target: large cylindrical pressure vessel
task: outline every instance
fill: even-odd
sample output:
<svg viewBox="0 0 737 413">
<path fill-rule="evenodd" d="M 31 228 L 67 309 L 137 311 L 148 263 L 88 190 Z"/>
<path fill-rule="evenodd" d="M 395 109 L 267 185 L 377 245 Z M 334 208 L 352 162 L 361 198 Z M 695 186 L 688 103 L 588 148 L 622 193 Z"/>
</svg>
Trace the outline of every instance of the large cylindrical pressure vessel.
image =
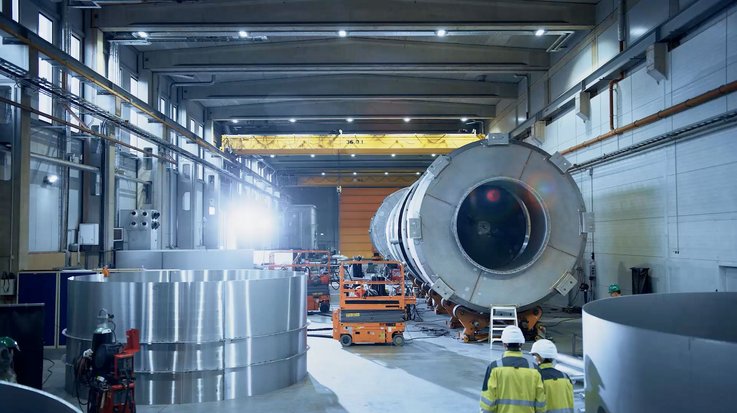
<svg viewBox="0 0 737 413">
<path fill-rule="evenodd" d="M 389 196 L 373 219 L 371 231 L 375 246 L 385 257 L 405 262 L 410 272 L 427 284 L 445 299 L 480 312 L 488 312 L 492 304 L 528 307 L 551 296 L 559 282 L 571 271 L 582 254 L 586 243 L 586 235 L 582 229 L 582 217 L 585 207 L 581 194 L 575 182 L 566 171 L 570 165 L 561 155 L 550 155 L 535 146 L 520 142 L 489 138 L 457 149 L 448 155 L 438 157 L 415 184 Z M 387 221 L 384 225 L 385 208 L 391 207 Z M 377 236 L 382 223 L 384 238 Z"/>
</svg>

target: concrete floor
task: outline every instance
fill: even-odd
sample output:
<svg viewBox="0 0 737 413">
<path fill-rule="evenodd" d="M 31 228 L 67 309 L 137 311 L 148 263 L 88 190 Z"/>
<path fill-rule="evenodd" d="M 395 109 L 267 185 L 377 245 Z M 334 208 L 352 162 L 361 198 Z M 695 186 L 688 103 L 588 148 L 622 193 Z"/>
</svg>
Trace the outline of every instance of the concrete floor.
<svg viewBox="0 0 737 413">
<path fill-rule="evenodd" d="M 431 411 L 477 411 L 481 384 L 487 364 L 501 355 L 501 347 L 497 344 L 492 351 L 487 343 L 466 344 L 457 339 L 457 330 L 440 337 L 433 337 L 434 333 L 426 328 L 444 330 L 445 316 L 437 316 L 419 303 L 420 312 L 424 320 L 420 323 L 411 323 L 406 334 L 408 341 L 402 348 L 389 345 L 356 345 L 343 349 L 338 342 L 331 339 L 312 337 L 308 338 L 308 377 L 300 383 L 268 394 L 245 399 L 177 406 L 139 406 L 139 413 L 168 412 L 186 413 L 207 411 L 217 413 L 252 411 L 313 412 L 352 412 L 401 411 L 408 412 Z M 572 334 L 577 331 L 580 336 L 580 318 L 548 311 L 551 315 L 544 318 L 562 352 L 570 353 Z M 64 380 L 62 352 L 49 350 L 47 356 L 56 362 L 44 390 L 61 396 L 75 404 L 76 400 L 63 391 Z M 330 327 L 330 317 L 311 315 L 310 328 Z M 583 406 L 583 401 L 577 395 L 576 402 L 578 408 Z M 330 332 L 321 331 L 314 334 L 326 334 Z"/>
</svg>

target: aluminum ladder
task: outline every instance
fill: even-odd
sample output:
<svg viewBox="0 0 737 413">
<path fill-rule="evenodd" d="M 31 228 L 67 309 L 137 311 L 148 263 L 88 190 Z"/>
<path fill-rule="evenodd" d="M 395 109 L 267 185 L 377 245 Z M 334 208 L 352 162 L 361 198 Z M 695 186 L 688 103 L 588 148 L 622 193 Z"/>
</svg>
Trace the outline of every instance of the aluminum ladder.
<svg viewBox="0 0 737 413">
<path fill-rule="evenodd" d="M 489 337 L 490 345 L 497 341 L 501 343 L 501 335 L 504 328 L 510 325 L 518 326 L 517 310 L 517 306 L 491 306 L 490 321 L 490 333 Z"/>
</svg>

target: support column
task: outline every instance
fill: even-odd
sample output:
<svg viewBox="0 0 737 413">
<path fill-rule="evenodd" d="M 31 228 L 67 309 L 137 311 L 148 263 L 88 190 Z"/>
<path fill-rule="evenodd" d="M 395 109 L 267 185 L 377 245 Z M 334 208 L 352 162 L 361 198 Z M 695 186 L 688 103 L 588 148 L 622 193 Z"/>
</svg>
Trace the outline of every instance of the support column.
<svg viewBox="0 0 737 413">
<path fill-rule="evenodd" d="M 30 171 L 31 131 L 31 112 L 18 109 L 19 117 L 12 147 L 12 208 L 13 214 L 11 236 L 11 257 L 10 270 L 16 273 L 28 267 L 29 239 Z M 38 77 L 38 54 L 36 50 L 28 48 L 28 76 L 33 77 Z M 35 106 L 36 92 L 23 86 L 20 90 L 20 103 L 27 106 Z"/>
</svg>

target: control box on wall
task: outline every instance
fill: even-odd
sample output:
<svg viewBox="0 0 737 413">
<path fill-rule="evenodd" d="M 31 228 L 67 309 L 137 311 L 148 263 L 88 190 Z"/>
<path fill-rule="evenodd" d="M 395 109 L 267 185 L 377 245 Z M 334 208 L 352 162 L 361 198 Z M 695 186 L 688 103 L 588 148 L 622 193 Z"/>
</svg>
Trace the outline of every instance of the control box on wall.
<svg viewBox="0 0 737 413">
<path fill-rule="evenodd" d="M 148 209 L 135 209 L 133 210 L 121 210 L 119 213 L 119 224 L 124 232 L 124 249 L 135 250 L 146 250 L 158 248 L 158 238 L 160 230 L 160 221 L 161 215 L 158 210 Z"/>
</svg>

